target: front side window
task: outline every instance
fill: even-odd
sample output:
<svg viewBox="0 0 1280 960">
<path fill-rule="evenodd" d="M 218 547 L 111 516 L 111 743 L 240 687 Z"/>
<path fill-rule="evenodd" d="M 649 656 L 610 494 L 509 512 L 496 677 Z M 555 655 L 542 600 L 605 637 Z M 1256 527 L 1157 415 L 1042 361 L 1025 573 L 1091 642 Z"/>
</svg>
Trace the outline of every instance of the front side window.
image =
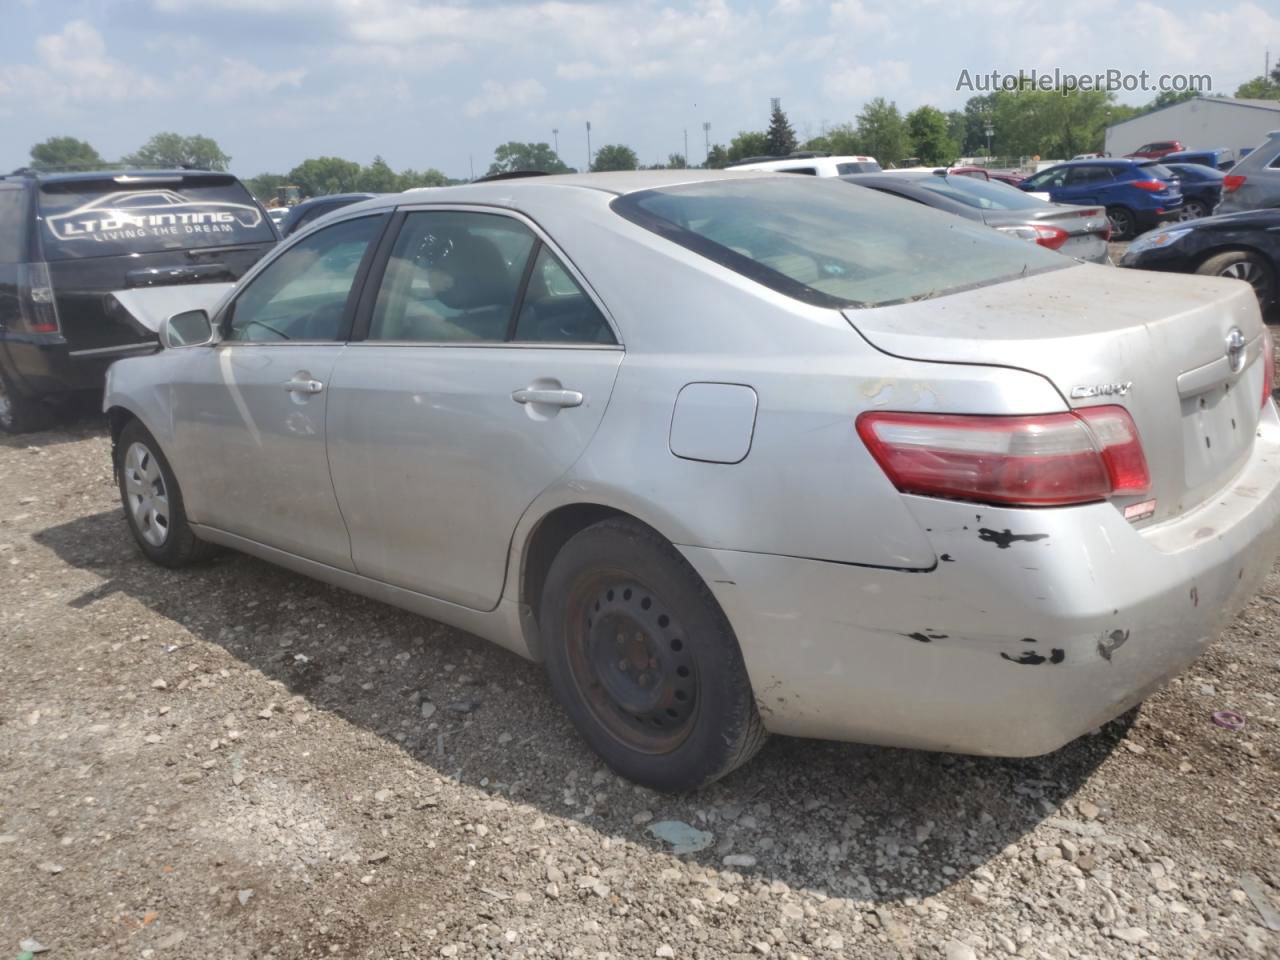
<svg viewBox="0 0 1280 960">
<path fill-rule="evenodd" d="M 910 205 L 872 190 L 853 190 L 834 178 L 808 181 L 779 177 L 746 181 L 714 180 L 638 192 L 615 199 L 610 206 L 620 215 L 665 238 L 776 291 L 814 305 L 840 308 L 878 306 L 933 297 L 1071 265 L 1066 257 L 948 214 Z"/>
<path fill-rule="evenodd" d="M 254 342 L 333 341 L 345 332 L 343 322 L 352 286 L 362 261 L 382 226 L 383 218 L 378 215 L 344 221 L 320 230 L 286 249 L 255 277 L 234 302 L 225 335 L 225 340 Z"/>
</svg>

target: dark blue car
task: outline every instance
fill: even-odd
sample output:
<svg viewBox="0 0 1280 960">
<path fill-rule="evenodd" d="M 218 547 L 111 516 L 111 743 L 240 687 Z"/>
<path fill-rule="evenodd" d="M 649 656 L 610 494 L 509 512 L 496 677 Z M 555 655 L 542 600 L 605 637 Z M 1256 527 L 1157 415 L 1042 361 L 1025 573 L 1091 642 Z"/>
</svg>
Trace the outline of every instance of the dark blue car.
<svg viewBox="0 0 1280 960">
<path fill-rule="evenodd" d="M 1163 163 L 1177 176 L 1183 197 L 1182 216 L 1184 220 L 1197 219 L 1211 214 L 1221 197 L 1225 174 L 1213 168 L 1196 163 Z"/>
<path fill-rule="evenodd" d="M 1161 158 L 1161 162 L 1167 165 L 1172 163 L 1199 164 L 1221 170 L 1229 170 L 1234 164 L 1233 152 L 1226 147 L 1206 150 L 1186 150 L 1167 154 Z"/>
<path fill-rule="evenodd" d="M 1102 158 L 1061 163 L 1035 174 L 1019 183 L 1018 187 L 1024 191 L 1048 193 L 1053 202 L 1104 206 L 1111 222 L 1113 240 L 1127 240 L 1164 222 L 1179 220 L 1181 216 L 1182 195 L 1175 175 L 1159 161 L 1137 158 Z"/>
</svg>

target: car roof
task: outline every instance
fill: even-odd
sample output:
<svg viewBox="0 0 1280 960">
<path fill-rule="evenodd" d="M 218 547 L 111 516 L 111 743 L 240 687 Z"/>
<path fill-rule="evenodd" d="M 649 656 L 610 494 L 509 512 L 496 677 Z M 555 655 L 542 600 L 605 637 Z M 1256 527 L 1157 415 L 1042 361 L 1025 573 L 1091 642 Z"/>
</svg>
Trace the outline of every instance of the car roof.
<svg viewBox="0 0 1280 960">
<path fill-rule="evenodd" d="M 1149 158 L 1133 157 L 1107 157 L 1065 161 L 1057 165 L 1090 166 L 1102 166 L 1118 164 L 1129 165 L 1142 165 L 1160 162 Z"/>
<path fill-rule="evenodd" d="M 569 189 L 597 191 L 617 196 L 648 190 L 687 184 L 720 180 L 775 178 L 794 179 L 794 175 L 783 174 L 765 170 L 710 170 L 681 169 L 677 170 L 629 171 L 556 175 L 489 181 L 442 187 L 412 188 L 399 194 L 384 194 L 361 205 L 365 209 L 425 202 L 469 202 L 511 204 L 522 194 Z"/>
<path fill-rule="evenodd" d="M 352 193 L 328 194 L 308 198 L 295 205 L 294 209 L 306 206 L 335 201 L 348 202 L 371 199 L 380 195 L 372 192 L 350 192 Z"/>
</svg>

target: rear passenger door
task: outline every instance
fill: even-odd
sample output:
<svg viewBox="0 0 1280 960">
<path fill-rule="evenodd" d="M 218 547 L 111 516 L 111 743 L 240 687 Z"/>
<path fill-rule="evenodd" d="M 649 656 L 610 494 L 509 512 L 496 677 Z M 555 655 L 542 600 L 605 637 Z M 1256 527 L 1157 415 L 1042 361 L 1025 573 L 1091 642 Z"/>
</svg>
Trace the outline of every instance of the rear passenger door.
<svg viewBox="0 0 1280 960">
<path fill-rule="evenodd" d="M 339 358 L 332 377 L 328 415 L 329 459 L 334 486 L 350 535 L 354 567 L 365 576 L 474 609 L 493 609 L 502 594 L 509 544 L 517 522 L 534 498 L 576 462 L 600 423 L 623 354 L 612 325 L 584 278 L 533 224 L 513 214 L 465 208 L 408 210 L 391 229 L 396 239 L 369 277 L 355 337 Z"/>
</svg>

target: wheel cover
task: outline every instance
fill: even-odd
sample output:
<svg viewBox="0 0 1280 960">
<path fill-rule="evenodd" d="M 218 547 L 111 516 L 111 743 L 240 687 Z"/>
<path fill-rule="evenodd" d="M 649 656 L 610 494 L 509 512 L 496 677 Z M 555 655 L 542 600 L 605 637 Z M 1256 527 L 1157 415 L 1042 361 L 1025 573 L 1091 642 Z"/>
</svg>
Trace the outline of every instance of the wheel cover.
<svg viewBox="0 0 1280 960">
<path fill-rule="evenodd" d="M 1254 262 L 1247 260 L 1241 260 L 1228 265 L 1220 271 L 1219 276 L 1239 279 L 1249 283 L 1258 295 L 1265 294 L 1266 278 L 1262 270 Z"/>
<path fill-rule="evenodd" d="M 146 445 L 135 441 L 126 452 L 124 466 L 124 482 L 128 513 L 132 524 L 144 541 L 155 547 L 162 547 L 167 540 L 170 528 L 170 511 L 169 496 L 159 462 Z"/>
<path fill-rule="evenodd" d="M 1189 201 L 1183 206 L 1181 217 L 1182 220 L 1192 220 L 1201 218 L 1205 214 L 1205 209 L 1199 201 Z"/>
<path fill-rule="evenodd" d="M 1123 211 L 1118 211 L 1110 216 L 1113 232 L 1126 235 L 1130 232 L 1132 224 L 1132 219 L 1129 214 Z"/>
<path fill-rule="evenodd" d="M 568 642 L 569 665 L 577 690 L 599 724 L 625 746 L 648 754 L 670 753 L 687 739 L 695 724 L 699 705 L 697 664 L 685 631 L 654 592 L 624 575 L 601 575 L 574 592 L 569 611 Z"/>
</svg>

